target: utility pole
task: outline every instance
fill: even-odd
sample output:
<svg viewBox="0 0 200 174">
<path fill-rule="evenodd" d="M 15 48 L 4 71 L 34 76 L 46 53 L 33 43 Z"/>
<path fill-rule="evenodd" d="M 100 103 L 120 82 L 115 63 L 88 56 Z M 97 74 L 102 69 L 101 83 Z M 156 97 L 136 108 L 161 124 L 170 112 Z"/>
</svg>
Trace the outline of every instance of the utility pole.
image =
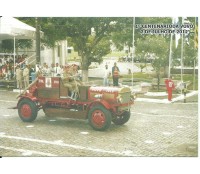
<svg viewBox="0 0 200 174">
<path fill-rule="evenodd" d="M 39 20 L 36 16 L 35 20 L 36 26 L 36 64 L 40 64 L 40 25 Z"/>
<path fill-rule="evenodd" d="M 133 67 L 134 63 L 135 51 L 135 17 L 133 17 L 133 34 L 132 43 L 133 47 L 132 52 L 132 70 L 131 68 L 132 73 L 131 71 L 132 77 L 132 83 L 131 84 L 133 88 Z"/>
</svg>

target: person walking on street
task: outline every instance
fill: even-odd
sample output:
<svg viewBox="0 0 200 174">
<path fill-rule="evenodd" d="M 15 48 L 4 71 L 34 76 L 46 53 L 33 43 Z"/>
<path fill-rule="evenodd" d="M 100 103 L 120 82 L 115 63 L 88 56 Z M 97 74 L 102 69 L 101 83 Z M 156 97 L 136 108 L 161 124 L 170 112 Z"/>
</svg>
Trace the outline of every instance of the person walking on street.
<svg viewBox="0 0 200 174">
<path fill-rule="evenodd" d="M 165 83 L 168 94 L 168 101 L 172 101 L 172 93 L 175 88 L 175 87 L 174 83 L 170 77 L 169 78 L 165 80 Z"/>
<path fill-rule="evenodd" d="M 120 71 L 115 61 L 113 68 L 112 66 L 112 72 L 113 82 L 113 86 L 119 86 L 119 82 L 118 84 L 119 78 L 119 73 Z"/>
</svg>

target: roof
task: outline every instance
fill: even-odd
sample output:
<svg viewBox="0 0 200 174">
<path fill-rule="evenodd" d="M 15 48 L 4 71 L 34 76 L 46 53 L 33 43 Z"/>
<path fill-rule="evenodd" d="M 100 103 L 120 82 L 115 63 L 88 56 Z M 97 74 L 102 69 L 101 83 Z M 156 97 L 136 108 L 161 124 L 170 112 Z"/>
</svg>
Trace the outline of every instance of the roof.
<svg viewBox="0 0 200 174">
<path fill-rule="evenodd" d="M 11 17 L 0 17 L 0 40 L 11 39 L 13 39 L 15 37 L 17 39 L 35 39 L 35 34 L 36 30 L 35 28 L 24 23 L 15 18 Z"/>
</svg>

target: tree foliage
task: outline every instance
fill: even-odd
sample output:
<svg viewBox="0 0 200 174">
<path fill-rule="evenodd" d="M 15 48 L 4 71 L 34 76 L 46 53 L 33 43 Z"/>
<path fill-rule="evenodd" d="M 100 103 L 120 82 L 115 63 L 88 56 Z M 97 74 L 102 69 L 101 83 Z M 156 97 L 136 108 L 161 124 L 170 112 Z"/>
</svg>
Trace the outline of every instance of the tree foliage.
<svg viewBox="0 0 200 174">
<path fill-rule="evenodd" d="M 106 17 L 55 17 L 47 18 L 41 17 L 43 18 L 39 18 L 41 30 L 44 32 L 44 36 L 41 41 L 46 45 L 50 47 L 54 47 L 56 42 L 56 41 L 63 40 L 67 39 L 70 45 L 74 47 L 74 48 L 79 54 L 81 58 L 82 66 L 82 70 L 84 70 L 86 78 L 83 77 L 84 80 L 87 80 L 87 73 L 89 65 L 93 61 L 101 62 L 104 55 L 108 54 L 110 50 L 110 46 L 109 42 L 111 33 L 121 30 L 123 26 L 120 22 L 124 19 L 120 18 Z M 18 18 L 28 24 L 34 26 L 35 22 L 34 18 Z M 92 34 L 92 28 L 94 32 Z"/>
<path fill-rule="evenodd" d="M 109 53 L 110 49 L 110 39 L 120 51 L 125 46 L 132 47 L 133 39 L 133 18 L 129 17 L 43 17 L 39 18 L 41 30 L 45 33 L 41 40 L 44 45 L 54 48 L 56 41 L 63 40 L 67 39 L 70 46 L 73 46 L 78 53 L 81 58 L 82 65 L 82 69 L 85 73 L 86 78 L 87 80 L 87 71 L 89 66 L 91 62 L 95 61 L 100 63 L 103 56 Z M 162 68 L 168 65 L 169 52 L 170 40 L 170 35 L 165 34 L 161 35 L 151 35 L 147 34 L 145 35 L 140 33 L 140 28 L 135 30 L 135 38 L 136 56 L 141 58 L 148 54 L 155 54 L 155 60 L 151 63 L 157 73 L 159 76 L 161 68 Z M 135 17 L 135 24 L 172 24 L 172 18 L 166 17 Z M 190 64 L 191 60 L 195 57 L 196 53 L 192 45 L 193 38 L 189 41 L 191 42 L 190 47 L 184 47 L 185 64 Z M 179 57 L 180 49 L 180 42 L 177 49 L 173 43 L 172 56 L 173 59 Z M 17 18 L 30 25 L 35 26 L 35 18 Z M 191 21 L 194 22 L 194 18 L 187 18 Z M 174 36 L 173 39 L 174 42 Z"/>
<path fill-rule="evenodd" d="M 153 66 L 156 71 L 159 71 L 161 67 L 164 67 L 168 62 L 168 61 L 169 45 L 164 37 L 158 36 L 153 36 L 149 35 L 148 37 L 147 35 L 145 39 L 138 39 L 137 41 L 136 54 L 139 54 L 143 52 L 146 53 L 150 53 L 155 55 L 154 60 L 152 63 Z"/>
<path fill-rule="evenodd" d="M 16 38 L 15 43 L 16 50 L 20 49 L 31 48 L 33 44 L 32 40 L 28 39 L 17 39 Z M 8 39 L 10 40 L 3 40 L 2 43 L 2 48 L 3 52 L 13 52 L 14 48 L 14 40 Z"/>
<path fill-rule="evenodd" d="M 112 33 L 112 38 L 111 38 L 118 50 L 123 50 L 123 49 L 125 45 L 129 47 L 129 50 L 131 46 L 132 48 L 133 42 L 133 21 L 134 19 L 130 17 L 126 17 L 128 18 L 122 18 L 118 20 L 120 24 L 119 26 L 120 30 L 118 30 Z"/>
</svg>

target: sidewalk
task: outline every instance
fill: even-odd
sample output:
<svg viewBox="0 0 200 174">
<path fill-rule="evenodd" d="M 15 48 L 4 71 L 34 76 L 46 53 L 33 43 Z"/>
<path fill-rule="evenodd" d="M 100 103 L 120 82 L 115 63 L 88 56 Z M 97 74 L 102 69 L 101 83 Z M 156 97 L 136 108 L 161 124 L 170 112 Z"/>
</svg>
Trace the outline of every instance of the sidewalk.
<svg viewBox="0 0 200 174">
<path fill-rule="evenodd" d="M 173 103 L 179 101 L 183 101 L 184 99 L 184 95 L 182 94 L 181 96 L 181 94 L 177 97 L 173 98 L 172 101 L 168 101 L 167 97 L 167 93 L 164 92 L 160 93 L 160 97 L 161 95 L 164 96 L 166 95 L 166 99 L 155 99 L 155 96 L 159 96 L 159 94 L 158 93 L 148 92 L 146 94 L 147 96 L 151 96 L 153 98 L 136 98 L 135 101 L 149 102 L 154 103 L 162 103 L 166 104 Z M 192 91 L 186 94 L 186 99 L 190 97 L 198 95 L 198 91 Z"/>
</svg>

